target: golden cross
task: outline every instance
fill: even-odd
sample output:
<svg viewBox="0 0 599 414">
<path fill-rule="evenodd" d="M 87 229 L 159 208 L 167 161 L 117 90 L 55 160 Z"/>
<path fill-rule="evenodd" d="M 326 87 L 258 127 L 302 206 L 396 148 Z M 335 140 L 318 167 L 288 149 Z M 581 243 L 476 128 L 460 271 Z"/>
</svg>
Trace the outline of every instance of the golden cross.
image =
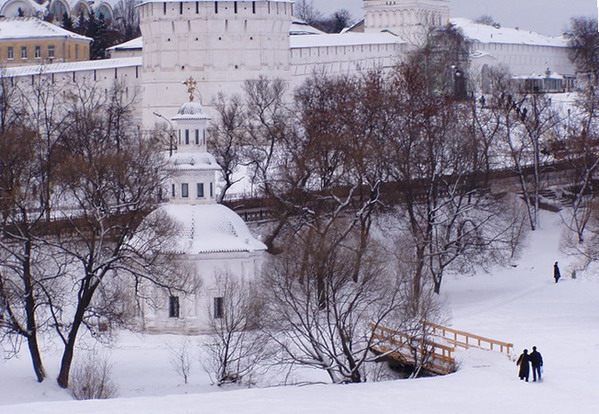
<svg viewBox="0 0 599 414">
<path fill-rule="evenodd" d="M 197 81 L 195 80 L 190 76 L 183 84 L 187 86 L 187 92 L 191 95 L 189 96 L 190 102 L 194 100 L 194 94 L 196 90 L 197 85 Z"/>
</svg>

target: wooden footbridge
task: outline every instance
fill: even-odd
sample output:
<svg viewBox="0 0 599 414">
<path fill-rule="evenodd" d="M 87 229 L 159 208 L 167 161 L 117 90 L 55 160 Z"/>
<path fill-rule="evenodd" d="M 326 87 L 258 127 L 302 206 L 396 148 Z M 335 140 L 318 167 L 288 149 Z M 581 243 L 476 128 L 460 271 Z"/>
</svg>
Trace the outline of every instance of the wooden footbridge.
<svg viewBox="0 0 599 414">
<path fill-rule="evenodd" d="M 475 348 L 503 353 L 509 357 L 513 356 L 513 344 L 487 338 L 466 332 L 457 330 L 428 322 L 424 322 L 422 328 L 426 335 L 410 335 L 372 324 L 374 345 L 370 347 L 372 351 L 405 365 L 421 365 L 426 370 L 438 374 L 443 375 L 456 371 L 456 362 L 454 356 L 456 348 Z"/>
</svg>

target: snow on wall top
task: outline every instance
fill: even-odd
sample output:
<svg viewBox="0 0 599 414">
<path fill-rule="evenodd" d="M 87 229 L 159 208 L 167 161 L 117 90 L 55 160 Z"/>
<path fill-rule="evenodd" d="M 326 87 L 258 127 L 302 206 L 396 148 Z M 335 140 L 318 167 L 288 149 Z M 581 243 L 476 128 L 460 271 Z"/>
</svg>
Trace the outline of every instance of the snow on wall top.
<svg viewBox="0 0 599 414">
<path fill-rule="evenodd" d="M 93 70 L 112 69 L 125 67 L 142 66 L 142 57 L 130 57 L 128 58 L 121 58 L 85 61 L 77 62 L 55 63 L 44 65 L 38 65 L 14 67 L 2 69 L 2 76 L 12 77 L 13 76 L 29 76 L 34 75 L 71 72 L 85 70 Z"/>
<path fill-rule="evenodd" d="M 324 34 L 324 32 L 318 29 L 311 26 L 303 20 L 293 20 L 290 29 L 290 35 L 296 35 L 317 34 Z"/>
<path fill-rule="evenodd" d="M 246 224 L 235 212 L 223 205 L 216 204 L 180 205 L 166 204 L 158 210 L 165 212 L 178 223 L 180 230 L 180 235 L 175 248 L 177 253 L 197 254 L 206 253 L 239 252 L 253 252 L 266 250 L 266 246 L 252 236 Z"/>
<path fill-rule="evenodd" d="M 290 30 L 290 35 L 294 36 L 303 35 L 317 35 L 323 34 L 325 33 L 309 25 L 303 21 L 299 20 L 295 20 L 291 23 Z M 141 36 L 121 44 L 116 45 L 106 49 L 110 51 L 119 50 L 141 50 L 143 47 L 143 38 Z"/>
<path fill-rule="evenodd" d="M 39 19 L 30 17 L 16 17 L 14 18 L 6 18 L 0 19 L 0 40 L 34 38 L 61 37 L 69 38 L 79 40 L 85 40 L 91 42 L 92 39 L 66 30 L 55 25 Z"/>
<path fill-rule="evenodd" d="M 111 51 L 116 50 L 135 50 L 142 49 L 143 47 L 143 41 L 143 40 L 141 36 L 128 41 L 121 44 L 118 44 L 107 49 L 107 50 Z"/>
<path fill-rule="evenodd" d="M 563 47 L 567 47 L 568 41 L 562 37 L 551 37 L 530 31 L 503 27 L 497 28 L 493 26 L 475 23 L 468 19 L 464 18 L 451 18 L 451 23 L 462 30 L 466 38 L 476 42 L 485 43 L 520 44 L 529 45 Z"/>
<path fill-rule="evenodd" d="M 340 46 L 373 45 L 388 44 L 400 44 L 407 43 L 398 37 L 388 32 L 370 33 L 348 33 L 341 34 L 325 34 L 311 35 L 291 36 L 290 39 L 291 48 L 304 48 L 317 47 Z"/>
</svg>

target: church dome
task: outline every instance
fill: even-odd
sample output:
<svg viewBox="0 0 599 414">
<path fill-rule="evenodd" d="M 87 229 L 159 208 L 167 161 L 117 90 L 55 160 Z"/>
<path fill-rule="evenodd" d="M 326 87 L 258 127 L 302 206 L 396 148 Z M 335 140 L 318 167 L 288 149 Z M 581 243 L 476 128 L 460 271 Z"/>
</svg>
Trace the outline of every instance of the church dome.
<svg viewBox="0 0 599 414">
<path fill-rule="evenodd" d="M 176 120 L 209 120 L 212 118 L 205 113 L 203 108 L 201 104 L 197 102 L 191 101 L 185 103 L 180 107 L 176 116 L 171 119 Z"/>
<path fill-rule="evenodd" d="M 244 221 L 234 211 L 223 205 L 218 204 L 200 205 L 167 205 L 161 206 L 158 210 L 164 212 L 176 222 L 179 227 L 180 235 L 175 246 L 177 253 L 195 254 L 210 253 L 245 252 L 265 251 L 267 246 L 253 237 Z"/>
</svg>

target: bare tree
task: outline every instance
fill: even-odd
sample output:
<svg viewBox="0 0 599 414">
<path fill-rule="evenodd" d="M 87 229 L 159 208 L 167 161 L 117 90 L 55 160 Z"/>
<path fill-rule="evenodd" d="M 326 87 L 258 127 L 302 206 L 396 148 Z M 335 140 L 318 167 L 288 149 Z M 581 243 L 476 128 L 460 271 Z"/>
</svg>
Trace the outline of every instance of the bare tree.
<svg viewBox="0 0 599 414">
<path fill-rule="evenodd" d="M 597 146 L 599 142 L 599 127 L 598 123 L 599 115 L 599 36 L 596 30 L 597 23 L 596 19 L 581 19 L 572 19 L 572 34 L 570 40 L 571 59 L 577 68 L 582 86 L 578 92 L 574 107 L 567 110 L 567 117 L 559 126 L 554 136 L 554 147 L 557 157 L 564 157 L 572 169 L 571 197 L 572 201 L 572 216 L 569 225 L 576 235 L 579 243 L 583 243 L 585 239 L 585 233 L 592 215 L 595 193 L 594 195 L 593 177 L 599 165 L 599 159 L 596 154 Z"/>
<path fill-rule="evenodd" d="M 211 335 L 203 345 L 208 355 L 204 365 L 215 384 L 220 385 L 231 383 L 243 383 L 252 384 L 260 373 L 264 364 L 271 356 L 266 335 L 260 328 L 262 308 L 262 302 L 257 293 L 255 284 L 250 282 L 238 279 L 226 271 L 217 275 L 214 287 L 222 301 L 211 305 L 207 311 L 211 317 L 210 322 Z"/>
<path fill-rule="evenodd" d="M 263 278 L 264 294 L 270 299 L 265 304 L 266 327 L 272 339 L 279 346 L 281 362 L 309 366 L 325 370 L 333 383 L 362 382 L 367 380 L 366 365 L 377 358 L 369 349 L 380 344 L 370 324 L 376 327 L 380 325 L 399 330 L 402 324 L 400 287 L 397 279 L 390 274 L 383 255 L 373 247 L 364 255 L 359 280 L 355 280 L 355 254 L 352 247 L 339 248 L 324 257 L 320 254 L 321 245 L 315 244 L 307 232 L 305 238 L 288 240 L 288 250 L 275 258 L 265 270 Z M 322 306 L 323 290 L 326 297 L 326 306 Z M 327 273 L 323 280 L 319 276 L 323 270 Z"/>
<path fill-rule="evenodd" d="M 106 399 L 115 398 L 118 393 L 118 388 L 111 378 L 112 368 L 107 358 L 99 356 L 96 352 L 90 352 L 84 357 L 78 360 L 74 367 L 71 384 L 69 386 L 69 391 L 75 400 Z"/>
<path fill-rule="evenodd" d="M 315 8 L 313 4 L 313 0 L 299 0 L 294 7 L 294 15 L 298 18 L 304 21 L 310 25 L 314 25 L 318 23 L 322 18 L 322 13 Z"/>
<path fill-rule="evenodd" d="M 192 356 L 190 355 L 191 349 L 190 351 L 191 344 L 189 338 L 185 338 L 176 345 L 169 346 L 169 352 L 170 356 L 169 361 L 175 372 L 184 379 L 184 384 L 187 384 L 193 362 Z"/>
<path fill-rule="evenodd" d="M 245 161 L 243 152 L 246 141 L 246 116 L 245 107 L 238 96 L 234 96 L 227 100 L 224 95 L 220 94 L 213 104 L 218 114 L 217 119 L 210 124 L 208 149 L 215 157 L 217 162 L 221 168 L 221 172 L 224 184 L 217 201 L 223 203 L 229 189 L 240 180 L 234 177 L 239 168 Z"/>
<path fill-rule="evenodd" d="M 494 252 L 492 246 L 507 229 L 498 219 L 498 211 L 495 207 L 496 201 L 488 192 L 485 186 L 484 172 L 488 151 L 480 143 L 480 133 L 473 120 L 473 113 L 469 106 L 456 101 L 452 95 L 440 95 L 430 88 L 430 79 L 426 71 L 421 70 L 422 61 L 412 61 L 401 66 L 393 79 L 396 95 L 391 98 L 389 106 L 393 108 L 395 124 L 388 147 L 393 153 L 393 159 L 390 165 L 392 176 L 402 184 L 401 191 L 402 203 L 397 210 L 413 243 L 414 270 L 412 291 L 415 298 L 429 279 L 433 282 L 435 292 L 439 292 L 445 272 L 452 268 L 464 271 L 487 253 Z"/>
<path fill-rule="evenodd" d="M 179 280 L 168 248 L 176 230 L 168 218 L 159 214 L 147 215 L 159 204 L 158 191 L 164 183 L 164 160 L 153 141 L 142 139 L 129 128 L 121 128 L 119 137 L 113 134 L 110 125 L 114 118 L 105 115 L 115 113 L 109 106 L 121 103 L 93 89 L 72 96 L 69 109 L 69 126 L 61 142 L 61 158 L 55 174 L 61 190 L 59 202 L 61 217 L 58 230 L 46 243 L 58 254 L 72 259 L 74 263 L 68 273 L 71 282 L 76 288 L 76 294 L 72 301 L 73 313 L 56 315 L 56 331 L 64 345 L 58 382 L 61 387 L 67 387 L 78 335 L 82 327 L 98 331 L 98 316 L 109 312 L 113 321 L 119 313 L 97 295 L 105 285 L 118 280 L 117 275 L 131 275 L 135 281 L 148 280 L 162 287 L 177 288 L 185 278 Z"/>
<path fill-rule="evenodd" d="M 116 25 L 120 35 L 120 41 L 125 42 L 137 37 L 141 36 L 139 13 L 139 0 L 120 0 L 116 5 L 114 9 L 114 14 L 116 18 Z"/>
<path fill-rule="evenodd" d="M 474 20 L 475 23 L 482 24 L 499 28 L 501 27 L 501 24 L 499 23 L 490 15 L 485 14 L 480 16 Z"/>
</svg>

